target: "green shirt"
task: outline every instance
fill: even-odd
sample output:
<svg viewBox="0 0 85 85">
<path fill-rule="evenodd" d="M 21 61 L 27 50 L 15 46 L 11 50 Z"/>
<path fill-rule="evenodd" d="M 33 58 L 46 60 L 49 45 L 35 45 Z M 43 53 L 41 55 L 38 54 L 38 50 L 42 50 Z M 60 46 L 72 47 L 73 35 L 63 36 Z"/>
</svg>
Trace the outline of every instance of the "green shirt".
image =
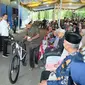
<svg viewBox="0 0 85 85">
<path fill-rule="evenodd" d="M 32 37 L 36 35 L 36 34 L 40 34 L 40 31 L 37 25 L 33 24 L 31 28 L 28 30 L 27 35 L 30 37 Z"/>
</svg>

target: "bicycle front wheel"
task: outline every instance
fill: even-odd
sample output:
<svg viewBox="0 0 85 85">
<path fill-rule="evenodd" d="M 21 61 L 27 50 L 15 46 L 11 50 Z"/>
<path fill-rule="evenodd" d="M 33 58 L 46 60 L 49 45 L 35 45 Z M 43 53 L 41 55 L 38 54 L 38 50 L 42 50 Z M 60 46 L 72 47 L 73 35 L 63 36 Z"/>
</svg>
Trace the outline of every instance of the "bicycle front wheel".
<svg viewBox="0 0 85 85">
<path fill-rule="evenodd" d="M 9 76 L 9 80 L 12 84 L 16 83 L 17 80 L 19 75 L 20 65 L 20 59 L 16 54 L 12 59 L 11 66 L 10 64 Z"/>
</svg>

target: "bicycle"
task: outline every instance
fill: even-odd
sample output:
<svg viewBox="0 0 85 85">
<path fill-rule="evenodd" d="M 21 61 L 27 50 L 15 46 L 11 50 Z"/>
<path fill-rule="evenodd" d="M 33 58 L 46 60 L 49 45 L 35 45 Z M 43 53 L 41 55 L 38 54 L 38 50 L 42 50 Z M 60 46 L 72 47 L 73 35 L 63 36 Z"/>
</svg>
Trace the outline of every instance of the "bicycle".
<svg viewBox="0 0 85 85">
<path fill-rule="evenodd" d="M 26 54 L 27 56 L 26 47 L 26 43 L 25 45 L 24 40 L 22 41 L 15 41 L 13 37 L 11 39 L 12 43 L 11 44 L 12 49 L 12 53 L 13 57 L 12 57 L 10 66 L 9 71 L 9 80 L 12 84 L 16 83 L 16 82 L 18 79 L 20 68 L 20 61 L 21 61 L 23 66 L 26 66 L 28 64 L 26 63 L 27 59 Z"/>
</svg>

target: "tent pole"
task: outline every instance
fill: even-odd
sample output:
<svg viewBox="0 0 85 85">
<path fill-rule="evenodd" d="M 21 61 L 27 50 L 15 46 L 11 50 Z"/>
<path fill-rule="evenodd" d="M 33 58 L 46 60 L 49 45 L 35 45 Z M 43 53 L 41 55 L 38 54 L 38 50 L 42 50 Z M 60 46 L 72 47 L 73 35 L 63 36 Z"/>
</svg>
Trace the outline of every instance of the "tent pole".
<svg viewBox="0 0 85 85">
<path fill-rule="evenodd" d="M 18 0 L 18 28 L 17 29 L 19 33 L 20 25 L 20 0 Z"/>
<path fill-rule="evenodd" d="M 1 0 L 0 1 L 0 17 L 1 15 Z"/>
<path fill-rule="evenodd" d="M 56 11 L 56 4 L 54 5 L 53 14 L 53 21 L 55 21 L 55 17 Z"/>
<path fill-rule="evenodd" d="M 62 0 L 60 0 L 60 2 L 58 12 L 58 27 L 61 28 L 60 23 L 61 16 L 62 6 Z"/>
</svg>

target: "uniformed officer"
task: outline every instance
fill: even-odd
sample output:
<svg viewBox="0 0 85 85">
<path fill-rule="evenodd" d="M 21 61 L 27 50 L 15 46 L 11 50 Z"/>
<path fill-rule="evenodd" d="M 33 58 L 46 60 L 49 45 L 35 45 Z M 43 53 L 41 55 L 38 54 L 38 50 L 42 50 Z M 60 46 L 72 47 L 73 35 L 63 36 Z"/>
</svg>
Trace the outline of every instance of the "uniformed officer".
<svg viewBox="0 0 85 85">
<path fill-rule="evenodd" d="M 26 38 L 28 42 L 27 43 L 27 47 L 28 45 L 27 49 L 29 56 L 28 54 L 29 58 L 29 63 L 31 71 L 34 67 L 37 67 L 38 61 L 37 63 L 38 59 L 34 56 L 37 56 L 34 54 L 38 52 L 35 52 L 38 48 L 40 44 L 41 39 L 40 36 L 40 31 L 38 25 L 38 23 L 36 22 L 32 23 L 31 21 L 27 26 L 26 24 L 27 30 L 27 35 L 24 37 Z M 35 61 L 34 62 L 34 60 L 35 60 Z M 35 63 L 36 63 L 36 64 L 35 65 Z"/>
<path fill-rule="evenodd" d="M 71 33 L 66 33 L 65 36 L 64 44 L 64 48 L 68 51 L 69 55 L 64 59 L 62 63 L 58 68 L 56 71 L 56 75 L 55 73 L 56 77 L 56 79 L 54 80 L 42 80 L 40 84 L 38 85 L 85 85 L 85 64 L 83 60 L 83 55 L 79 52 L 78 51 L 79 44 L 81 40 L 81 36 L 75 33 L 69 32 Z"/>
</svg>

